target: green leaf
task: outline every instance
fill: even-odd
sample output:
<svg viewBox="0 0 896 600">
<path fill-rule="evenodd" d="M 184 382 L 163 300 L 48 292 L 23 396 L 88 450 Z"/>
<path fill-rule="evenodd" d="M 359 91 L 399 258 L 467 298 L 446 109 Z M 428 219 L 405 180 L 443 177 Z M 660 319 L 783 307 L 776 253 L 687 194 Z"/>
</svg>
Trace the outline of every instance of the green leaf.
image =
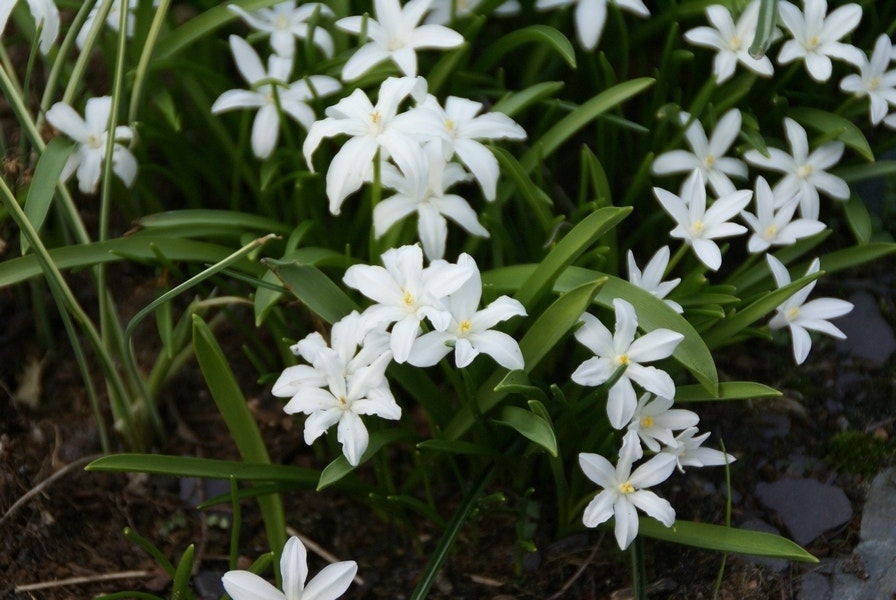
<svg viewBox="0 0 896 600">
<path fill-rule="evenodd" d="M 553 50 L 564 59 L 571 69 L 576 69 L 575 49 L 569 40 L 560 31 L 545 25 L 532 25 L 514 31 L 491 43 L 481 55 L 474 69 L 479 72 L 486 72 L 499 62 L 507 60 L 507 56 L 516 47 L 526 44 L 542 44 Z"/>
<path fill-rule="evenodd" d="M 526 171 L 531 172 L 546 158 L 552 154 L 561 145 L 601 114 L 645 90 L 653 84 L 654 80 L 650 78 L 638 78 L 624 82 L 605 90 L 584 103 L 558 122 L 535 142 L 532 147 L 520 161 Z"/>
<path fill-rule="evenodd" d="M 224 259 L 233 252 L 233 248 L 210 243 L 165 236 L 135 234 L 131 236 L 113 239 L 107 241 L 61 247 L 49 250 L 49 257 L 59 270 L 91 266 L 120 261 L 127 257 L 132 260 L 142 260 L 153 263 L 157 262 L 157 253 L 163 255 L 170 261 L 183 261 L 203 264 L 216 263 Z M 40 264 L 34 254 L 0 262 L 0 287 L 16 284 L 43 274 Z M 244 259 L 231 267 L 251 275 L 259 276 L 264 272 L 260 264 L 248 259 Z"/>
<path fill-rule="evenodd" d="M 243 462 L 215 459 L 154 454 L 114 454 L 99 458 L 86 466 L 84 470 L 100 472 L 130 472 L 179 477 L 192 477 L 206 479 L 228 479 L 232 476 L 239 480 L 248 481 L 275 481 L 292 483 L 308 489 L 313 489 L 317 482 L 319 475 L 317 471 L 297 466 L 262 463 Z"/>
<path fill-rule="evenodd" d="M 546 402 L 547 398 L 546 393 L 539 387 L 532 384 L 527 374 L 524 370 L 514 370 L 507 373 L 507 374 L 494 389 L 498 391 L 521 394 L 530 398 L 537 398 Z"/>
<path fill-rule="evenodd" d="M 489 446 L 485 446 L 469 442 L 458 440 L 431 439 L 419 442 L 416 447 L 421 450 L 428 450 L 453 454 L 470 455 L 479 455 L 493 457 L 499 456 L 499 453 Z"/>
<path fill-rule="evenodd" d="M 264 464 L 271 462 L 258 427 L 228 363 L 210 328 L 197 314 L 193 316 L 193 340 L 195 356 L 217 407 L 227 426 L 233 440 L 244 460 Z M 263 496 L 258 499 L 264 522 L 270 548 L 282 548 L 286 541 L 286 525 L 282 501 L 278 495 Z"/>
<path fill-rule="evenodd" d="M 847 248 L 833 252 L 820 258 L 821 268 L 825 273 L 830 274 L 872 262 L 896 252 L 896 243 L 875 242 Z M 807 265 L 802 268 L 807 269 Z"/>
<path fill-rule="evenodd" d="M 858 244 L 867 244 L 871 238 L 872 232 L 872 224 L 871 217 L 863 200 L 856 194 L 852 194 L 850 198 L 844 205 L 844 211 L 849 225 L 855 237 Z"/>
<path fill-rule="evenodd" d="M 560 240 L 523 283 L 515 296 L 529 311 L 551 289 L 559 276 L 572 262 L 588 249 L 599 239 L 631 213 L 632 207 L 605 207 L 594 212 L 584 219 Z"/>
<path fill-rule="evenodd" d="M 491 109 L 492 112 L 501 112 L 511 117 L 513 117 L 533 105 L 546 98 L 552 97 L 564 87 L 564 82 L 541 82 L 519 91 L 508 94 L 493 105 Z"/>
<path fill-rule="evenodd" d="M 744 381 L 720 382 L 717 396 L 707 395 L 704 387 L 697 385 L 676 386 L 675 403 L 739 400 L 780 397 L 782 393 L 772 388 L 758 383 Z"/>
<path fill-rule="evenodd" d="M 757 58 L 763 57 L 773 39 L 774 34 L 776 30 L 778 0 L 761 0 L 760 5 L 755 33 L 753 41 L 748 51 L 751 56 Z"/>
<path fill-rule="evenodd" d="M 851 121 L 839 115 L 823 110 L 807 107 L 795 107 L 788 110 L 788 115 L 797 121 L 825 134 L 838 134 L 835 136 L 869 162 L 874 161 L 874 155 L 867 140 L 859 127 Z"/>
<path fill-rule="evenodd" d="M 416 435 L 406 429 L 391 429 L 378 431 L 370 433 L 368 447 L 360 458 L 359 465 L 363 464 L 375 455 L 384 445 L 415 439 Z M 350 464 L 344 455 L 340 455 L 322 470 L 316 489 L 319 491 L 333 485 L 341 480 L 356 468 Z"/>
<path fill-rule="evenodd" d="M 269 267 L 291 292 L 313 312 L 330 324 L 335 323 L 348 314 L 357 309 L 357 305 L 347 296 L 345 292 L 320 270 L 312 265 L 292 260 L 285 260 L 263 259 L 262 263 Z"/>
<path fill-rule="evenodd" d="M 171 600 L 193 600 L 193 595 L 190 591 L 189 583 L 193 565 L 194 547 L 191 543 L 184 552 L 179 562 L 173 579 Z"/>
<path fill-rule="evenodd" d="M 550 232 L 553 227 L 553 203 L 549 196 L 537 185 L 533 182 L 526 171 L 515 157 L 510 152 L 500 147 L 496 146 L 491 148 L 500 166 L 501 173 L 507 176 L 509 181 L 514 183 L 517 189 L 526 201 L 528 206 L 536 217 L 544 233 Z"/>
<path fill-rule="evenodd" d="M 893 177 L 896 173 L 896 160 L 879 160 L 872 163 L 868 163 L 857 165 L 852 165 L 836 169 L 833 174 L 843 179 L 846 183 L 850 184 L 871 179 L 880 178 Z"/>
<path fill-rule="evenodd" d="M 35 231 L 40 232 L 52 202 L 55 188 L 59 181 L 64 166 L 74 147 L 72 143 L 60 135 L 51 139 L 41 154 L 34 171 L 24 207 L 24 212 Z M 21 251 L 24 256 L 30 247 L 26 236 L 21 236 Z"/>
<path fill-rule="evenodd" d="M 208 231 L 231 231 L 235 236 L 250 231 L 255 231 L 263 233 L 273 233 L 284 236 L 288 236 L 293 229 L 284 222 L 254 214 L 227 210 L 199 209 L 186 209 L 170 211 L 148 215 L 137 220 L 136 225 L 155 234 L 177 232 L 183 237 L 188 237 L 184 232 L 193 232 L 197 236 L 208 235 Z"/>
<path fill-rule="evenodd" d="M 642 517 L 639 520 L 639 534 L 664 541 L 713 550 L 758 556 L 781 558 L 800 562 L 819 563 L 817 559 L 795 543 L 783 537 L 763 532 L 746 530 L 704 523 L 685 521 L 676 521 L 672 527 L 668 528 L 654 519 Z"/>
<path fill-rule="evenodd" d="M 525 437 L 548 451 L 552 456 L 557 457 L 558 453 L 556 436 L 551 425 L 545 419 L 531 411 L 513 406 L 505 406 L 500 410 L 499 415 L 494 422 L 511 427 Z"/>
</svg>

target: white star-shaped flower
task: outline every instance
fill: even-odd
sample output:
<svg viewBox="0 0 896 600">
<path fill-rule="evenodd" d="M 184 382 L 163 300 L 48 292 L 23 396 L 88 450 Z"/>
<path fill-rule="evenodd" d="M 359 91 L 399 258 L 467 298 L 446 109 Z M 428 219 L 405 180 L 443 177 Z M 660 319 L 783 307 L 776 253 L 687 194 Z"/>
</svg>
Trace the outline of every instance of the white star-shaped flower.
<svg viewBox="0 0 896 600">
<path fill-rule="evenodd" d="M 366 325 L 356 311 L 332 326 L 331 346 L 327 347 L 319 333 L 312 333 L 294 347 L 294 351 L 310 364 L 310 369 L 303 365 L 287 368 L 273 385 L 272 392 L 275 396 L 291 398 L 283 408 L 287 414 L 303 413 L 307 415 L 304 431 L 305 442 L 310 445 L 333 425 L 337 425 L 337 439 L 341 443 L 344 455 L 352 466 L 358 465 L 370 438 L 360 415 L 375 415 L 385 419 L 396 420 L 401 417 L 401 409 L 395 401 L 385 377 L 385 371 L 392 358 L 389 348 L 389 335 L 382 331 L 372 330 L 363 335 Z M 362 348 L 358 350 L 359 338 Z"/>
<path fill-rule="evenodd" d="M 40 29 L 39 46 L 40 52 L 45 55 L 49 52 L 59 33 L 60 21 L 59 11 L 53 0 L 26 0 L 36 28 Z M 0 33 L 4 30 L 12 11 L 18 0 L 0 0 Z"/>
<path fill-rule="evenodd" d="M 96 19 L 100 5 L 96 3 L 91 10 L 78 33 L 76 40 L 76 44 L 79 49 L 83 49 L 90 31 Z M 113 31 L 118 32 L 120 23 L 120 13 L 122 4 L 122 0 L 112 0 L 112 4 L 107 15 L 105 22 Z M 127 38 L 133 37 L 135 16 L 134 16 L 139 0 L 127 0 L 127 6 L 126 29 L 125 34 Z M 160 0 L 153 0 L 153 7 L 158 7 Z"/>
<path fill-rule="evenodd" d="M 535 6 L 536 10 L 547 11 L 575 4 L 575 25 L 578 42 L 586 50 L 594 50 L 598 44 L 606 21 L 607 11 L 607 4 L 611 3 L 620 9 L 624 9 L 642 17 L 650 16 L 649 10 L 642 0 L 536 0 Z"/>
<path fill-rule="evenodd" d="M 844 143 L 839 141 L 831 141 L 816 149 L 810 155 L 806 131 L 795 121 L 788 117 L 784 119 L 787 139 L 791 149 L 791 155 L 777 148 L 768 148 L 769 156 L 765 156 L 757 150 L 748 150 L 743 157 L 751 164 L 774 171 L 784 173 L 784 177 L 775 185 L 775 193 L 780 199 L 792 195 L 799 194 L 800 214 L 806 219 L 817 220 L 820 211 L 819 190 L 838 200 L 848 200 L 850 193 L 849 188 L 845 181 L 827 172 L 827 169 L 837 164 L 845 149 Z"/>
<path fill-rule="evenodd" d="M 890 105 L 896 105 L 896 69 L 888 70 L 893 54 L 893 46 L 887 34 L 881 34 L 877 39 L 870 61 L 865 57 L 859 67 L 860 73 L 846 76 L 840 83 L 840 89 L 845 92 L 853 94 L 857 97 L 868 97 L 870 104 L 870 120 L 873 125 L 879 124 L 887 115 Z"/>
<path fill-rule="evenodd" d="M 642 452 L 639 440 L 652 452 L 660 452 L 661 444 L 668 445 L 676 445 L 674 431 L 680 431 L 696 425 L 699 421 L 698 415 L 692 411 L 672 408 L 674 403 L 673 399 L 657 396 L 650 402 L 651 394 L 644 394 L 639 398 L 637 407 L 627 428 L 626 443 L 637 448 L 636 458 L 641 458 Z"/>
<path fill-rule="evenodd" d="M 86 104 L 84 120 L 70 105 L 60 102 L 54 104 L 45 114 L 49 123 L 75 141 L 77 145 L 64 166 L 60 178 L 64 182 L 76 171 L 80 190 L 85 193 L 96 193 L 105 156 L 112 99 L 108 96 L 89 99 Z M 115 143 L 113 147 L 112 170 L 128 188 L 132 185 L 137 173 L 138 166 L 136 160 L 130 150 L 119 142 L 130 142 L 133 138 L 133 130 L 127 126 L 117 126 L 114 131 Z"/>
<path fill-rule="evenodd" d="M 348 96 L 326 110 L 327 117 L 314 123 L 309 129 L 302 148 L 309 168 L 313 170 L 312 155 L 324 138 L 345 135 L 352 136 L 332 158 L 326 177 L 326 188 L 331 214 L 339 215 L 344 198 L 360 188 L 366 178 L 370 178 L 374 158 L 379 150 L 381 160 L 392 159 L 406 175 L 418 176 L 425 171 L 420 138 L 437 138 L 444 133 L 437 114 L 430 110 L 415 108 L 399 113 L 400 104 L 409 96 L 422 99 L 426 92 L 426 81 L 421 77 L 389 77 L 381 84 L 376 106 L 363 91 L 357 88 Z"/>
<path fill-rule="evenodd" d="M 583 522 L 586 527 L 595 527 L 615 516 L 614 530 L 616 541 L 621 549 L 626 549 L 637 536 L 639 526 L 637 512 L 638 508 L 670 528 L 675 522 L 675 511 L 669 502 L 648 489 L 665 481 L 675 469 L 675 457 L 665 453 L 657 454 L 632 472 L 632 465 L 636 458 L 636 448 L 630 444 L 623 444 L 615 467 L 601 455 L 589 453 L 579 453 L 579 465 L 586 476 L 603 489 L 591 501 L 584 510 Z"/>
<path fill-rule="evenodd" d="M 703 181 L 709 184 L 717 196 L 733 193 L 736 189 L 729 176 L 745 179 L 748 173 L 746 165 L 739 159 L 725 156 L 741 129 L 742 117 L 739 109 L 732 109 L 725 113 L 719 121 L 711 136 L 708 140 L 701 123 L 695 118 L 685 130 L 685 137 L 693 152 L 674 150 L 659 155 L 653 162 L 652 171 L 656 176 L 697 170 L 701 173 Z M 680 120 L 683 126 L 690 120 L 690 114 L 681 111 Z"/>
<path fill-rule="evenodd" d="M 661 188 L 653 188 L 654 194 L 663 208 L 676 221 L 676 227 L 669 233 L 673 237 L 682 239 L 693 248 L 694 252 L 704 265 L 713 270 L 718 270 L 722 261 L 721 251 L 715 239 L 739 235 L 748 231 L 744 226 L 728 221 L 747 207 L 753 193 L 748 190 L 742 190 L 720 197 L 707 210 L 706 205 L 706 193 L 700 171 L 694 171 L 684 184 L 681 197 Z"/>
<path fill-rule="evenodd" d="M 446 163 L 439 146 L 439 141 L 425 144 L 423 151 L 427 169 L 405 174 L 389 163 L 382 165 L 382 186 L 399 192 L 376 204 L 373 213 L 374 231 L 377 238 L 385 234 L 391 226 L 415 211 L 418 218 L 418 235 L 428 260 L 443 258 L 447 235 L 446 216 L 472 235 L 487 238 L 490 233 L 478 222 L 478 216 L 465 199 L 458 195 L 445 192 L 451 186 L 468 179 L 467 173 L 457 163 Z"/>
<path fill-rule="evenodd" d="M 577 340 L 596 355 L 580 365 L 571 376 L 572 380 L 580 385 L 597 386 L 609 380 L 621 366 L 626 368 L 608 392 L 607 411 L 610 423 L 615 429 L 621 429 L 628 424 L 637 407 L 637 398 L 632 382 L 657 395 L 672 398 L 675 393 L 675 384 L 666 372 L 642 363 L 660 360 L 671 355 L 684 336 L 677 332 L 667 329 L 656 329 L 635 339 L 638 323 L 634 307 L 629 302 L 617 297 L 613 302 L 616 319 L 615 330 L 612 334 L 597 318 L 586 312 L 581 318 L 583 325 L 576 330 L 575 335 Z"/>
<path fill-rule="evenodd" d="M 376 65 L 386 60 L 392 60 L 406 77 L 417 76 L 417 60 L 416 51 L 420 49 L 450 49 L 463 45 L 464 39 L 461 34 L 443 25 L 431 24 L 419 25 L 433 0 L 410 0 L 403 8 L 398 0 L 374 0 L 374 18 L 365 18 L 361 16 L 351 16 L 336 21 L 336 27 L 359 36 L 366 25 L 366 32 L 369 42 L 357 50 L 344 65 L 341 77 L 345 82 L 357 79 Z"/>
<path fill-rule="evenodd" d="M 295 0 L 289 0 L 267 8 L 263 8 L 251 13 L 237 5 L 229 4 L 228 9 L 240 16 L 249 26 L 270 36 L 270 45 L 279 56 L 292 57 L 295 50 L 295 40 L 308 38 L 310 30 L 309 21 L 317 14 L 333 17 L 333 11 L 323 3 L 313 2 L 297 6 Z M 322 51 L 327 58 L 333 56 L 333 40 L 328 31 L 321 27 L 314 27 L 312 40 Z"/>
<path fill-rule="evenodd" d="M 783 44 L 778 57 L 778 63 L 784 64 L 797 60 L 803 60 L 807 71 L 814 80 L 822 82 L 830 78 L 832 71 L 831 57 L 859 66 L 865 56 L 857 47 L 838 41 L 857 27 L 862 17 L 862 10 L 859 4 L 847 4 L 836 9 L 827 17 L 827 0 L 804 0 L 804 14 L 793 4 L 786 1 L 779 2 L 778 8 L 781 21 L 794 37 Z"/>
<path fill-rule="evenodd" d="M 455 265 L 442 260 L 433 261 L 429 267 L 423 268 L 423 253 L 418 245 L 410 245 L 388 250 L 382 255 L 383 267 L 372 265 L 353 265 L 347 269 L 343 281 L 377 303 L 365 310 L 363 315 L 368 324 L 385 326 L 394 323 L 390 336 L 390 347 L 396 362 L 401 363 L 408 361 L 413 344 L 420 332 L 420 322 L 427 318 L 436 330 L 446 330 L 450 323 L 451 313 L 444 307 L 443 298 L 456 291 L 476 272 L 468 265 Z"/>
<path fill-rule="evenodd" d="M 831 298 L 821 298 L 806 302 L 809 295 L 814 288 L 816 281 L 812 281 L 779 306 L 776 314 L 768 324 L 771 329 L 789 328 L 792 338 L 794 358 L 797 364 L 803 364 L 811 348 L 811 338 L 807 330 L 817 331 L 844 340 L 847 336 L 838 328 L 827 321 L 847 314 L 852 310 L 853 304 L 843 300 Z M 767 260 L 778 288 L 791 284 L 791 279 L 787 269 L 778 259 L 771 255 L 766 255 Z M 820 268 L 820 261 L 816 258 L 810 265 L 806 273 L 808 275 L 818 272 Z"/>
<path fill-rule="evenodd" d="M 524 368 L 524 360 L 518 344 L 510 335 L 490 329 L 498 323 L 516 316 L 526 316 L 526 310 L 520 302 L 507 296 L 499 297 L 482 310 L 478 310 L 481 297 L 482 285 L 480 274 L 474 259 L 465 253 L 458 258 L 458 264 L 466 266 L 475 273 L 458 290 L 448 295 L 444 303 L 452 318 L 445 329 L 425 333 L 415 341 L 408 360 L 410 364 L 422 367 L 432 366 L 453 350 L 457 368 L 465 368 L 481 353 L 487 354 L 507 370 Z"/>
<path fill-rule="evenodd" d="M 649 261 L 642 272 L 635 262 L 634 255 L 630 249 L 628 253 L 627 258 L 629 282 L 650 293 L 659 299 L 663 299 L 665 303 L 678 313 L 683 313 L 683 308 L 677 302 L 665 298 L 678 284 L 682 280 L 678 278 L 664 282 L 662 280 L 670 258 L 670 251 L 668 246 L 664 246 L 657 251 Z"/>
<path fill-rule="evenodd" d="M 717 83 L 721 84 L 733 75 L 739 62 L 758 75 L 769 77 L 773 75 L 774 68 L 770 59 L 766 56 L 755 58 L 749 54 L 749 49 L 753 42 L 757 26 L 760 1 L 754 0 L 748 4 L 735 25 L 728 7 L 721 5 L 707 6 L 706 15 L 713 27 L 702 26 L 692 29 L 685 33 L 685 39 L 695 45 L 717 50 L 713 65 L 713 70 Z M 775 29 L 772 38 L 772 42 L 780 36 L 780 31 Z"/>
<path fill-rule="evenodd" d="M 766 251 L 770 246 L 781 246 L 793 244 L 797 240 L 816 234 L 825 229 L 825 225 L 819 221 L 803 218 L 794 220 L 793 216 L 799 204 L 798 198 L 792 195 L 783 198 L 774 192 L 763 177 L 757 177 L 755 190 L 756 214 L 744 211 L 740 214 L 754 232 L 748 242 L 748 252 L 755 253 Z"/>
<path fill-rule="evenodd" d="M 308 129 L 315 122 L 316 116 L 306 102 L 315 98 L 332 94 L 341 88 L 341 84 L 333 78 L 321 75 L 314 75 L 287 85 L 292 67 L 292 59 L 277 55 L 269 56 L 269 68 L 265 69 L 255 50 L 244 39 L 232 34 L 229 41 L 238 70 L 253 90 L 229 90 L 220 95 L 212 105 L 211 112 L 215 114 L 236 109 L 258 109 L 251 132 L 251 147 L 256 157 L 263 160 L 271 155 L 279 138 L 280 119 L 277 104 L 279 100 L 280 109 Z"/>
<path fill-rule="evenodd" d="M 710 436 L 709 432 L 697 436 L 698 431 L 697 427 L 690 427 L 675 437 L 675 443 L 665 446 L 661 452 L 675 457 L 678 470 L 684 473 L 684 466 L 704 467 L 709 466 L 718 466 L 732 463 L 736 461 L 735 457 L 717 450 L 700 446 Z"/>
<path fill-rule="evenodd" d="M 237 570 L 229 571 L 222 576 L 223 585 L 228 595 L 234 600 L 336 600 L 348 589 L 357 571 L 357 563 L 353 561 L 342 561 L 333 563 L 327 566 L 306 584 L 308 574 L 307 561 L 307 551 L 299 538 L 293 536 L 286 542 L 280 559 L 280 571 L 282 578 L 282 592 L 259 576 L 249 571 Z"/>
<path fill-rule="evenodd" d="M 478 115 L 483 107 L 481 103 L 467 99 L 453 96 L 447 98 L 444 109 L 433 95 L 428 95 L 421 107 L 436 112 L 444 127 L 443 144 L 446 160 L 456 155 L 475 177 L 488 201 L 494 200 L 499 172 L 499 166 L 497 160 L 491 152 L 480 140 L 492 140 L 501 139 L 522 140 L 526 138 L 526 131 L 508 116 L 499 112 L 495 112 Z"/>
</svg>

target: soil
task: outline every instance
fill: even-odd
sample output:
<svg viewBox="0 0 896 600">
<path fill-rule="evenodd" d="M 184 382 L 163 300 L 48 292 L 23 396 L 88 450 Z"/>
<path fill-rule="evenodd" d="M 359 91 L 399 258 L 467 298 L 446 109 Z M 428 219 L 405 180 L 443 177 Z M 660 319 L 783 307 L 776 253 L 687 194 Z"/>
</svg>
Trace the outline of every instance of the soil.
<svg viewBox="0 0 896 600">
<path fill-rule="evenodd" d="M 200 499 L 222 492 L 200 482 L 163 477 L 85 472 L 82 465 L 100 453 L 99 435 L 79 373 L 63 340 L 45 357 L 23 340 L 36 339 L 35 320 L 20 288 L 0 291 L 0 311 L 7 316 L 0 357 L 0 598 L 86 598 L 114 591 L 135 590 L 169 596 L 171 581 L 153 558 L 123 535 L 126 527 L 149 540 L 175 563 L 189 544 L 195 544 L 194 588 L 198 598 L 217 598 L 228 558 L 230 514 L 221 508 L 199 512 L 193 508 Z M 812 477 L 842 487 L 854 506 L 851 522 L 814 540 L 807 549 L 819 558 L 848 557 L 857 541 L 864 491 L 874 474 L 892 459 L 894 362 L 871 366 L 839 353 L 832 342 L 817 343 L 807 364 L 796 370 L 789 361 L 789 348 L 764 342 L 730 349 L 717 358 L 721 378 L 758 380 L 785 392 L 781 399 L 700 406 L 701 426 L 738 458 L 731 468 L 733 524 L 757 518 L 781 529 L 781 524 L 755 497 L 756 484 L 790 475 Z M 497 600 L 540 598 L 631 598 L 628 556 L 619 553 L 609 530 L 585 531 L 554 540 L 547 522 L 540 522 L 535 537 L 538 552 L 523 554 L 517 548 L 514 517 L 503 509 L 482 507 L 465 529 L 433 588 L 431 598 L 486 598 Z M 357 560 L 364 583 L 352 586 L 346 598 L 407 598 L 439 538 L 439 530 L 429 522 L 388 523 L 365 502 L 331 492 L 300 492 L 284 493 L 288 524 L 338 558 Z M 153 450 L 165 454 L 233 459 L 239 456 L 195 365 L 190 363 L 166 389 L 163 407 L 169 438 Z M 718 553 L 647 541 L 645 552 L 650 598 L 713 598 L 724 557 Z M 719 582 L 719 598 L 796 598 L 801 574 L 814 568 L 810 565 L 790 564 L 781 571 L 743 557 L 728 556 Z M 275 462 L 313 466 L 318 464 L 301 439 L 301 424 L 284 414 L 268 390 L 247 376 L 242 385 Z M 676 507 L 679 518 L 724 523 L 727 496 L 723 469 L 693 469 L 659 491 Z M 875 293 L 887 321 L 894 322 L 892 260 L 865 269 L 850 285 Z M 251 501 L 243 504 L 240 559 L 245 567 L 266 550 L 262 524 Z M 844 430 L 882 450 L 870 465 L 868 455 L 843 452 Z M 150 294 L 149 275 L 132 269 L 120 276 Z M 311 551 L 311 573 L 327 563 Z M 839 288 L 824 294 L 847 297 L 851 289 Z M 233 353 L 239 355 L 239 333 L 233 332 Z M 60 331 L 59 323 L 50 322 L 50 331 Z"/>
</svg>

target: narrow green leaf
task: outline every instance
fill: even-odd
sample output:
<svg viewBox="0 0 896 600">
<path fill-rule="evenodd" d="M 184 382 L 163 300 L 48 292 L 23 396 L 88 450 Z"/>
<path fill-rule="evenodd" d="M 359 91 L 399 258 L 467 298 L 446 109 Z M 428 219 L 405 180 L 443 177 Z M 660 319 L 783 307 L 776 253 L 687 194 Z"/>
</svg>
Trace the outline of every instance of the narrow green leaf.
<svg viewBox="0 0 896 600">
<path fill-rule="evenodd" d="M 704 387 L 697 385 L 676 386 L 675 403 L 739 400 L 780 397 L 782 393 L 770 387 L 758 383 L 745 381 L 737 381 L 735 382 L 719 382 L 718 396 L 708 395 Z"/>
<path fill-rule="evenodd" d="M 650 78 L 638 78 L 621 83 L 606 90 L 595 96 L 578 107 L 558 122 L 540 138 L 534 142 L 533 146 L 520 161 L 527 172 L 532 172 L 540 163 L 585 126 L 601 114 L 645 90 L 653 84 L 654 80 Z"/>
<path fill-rule="evenodd" d="M 201 232 L 202 228 L 221 229 L 231 228 L 236 236 L 248 231 L 255 231 L 263 233 L 273 233 L 284 236 L 289 235 L 292 229 L 287 223 L 255 214 L 236 211 L 205 209 L 184 209 L 152 214 L 138 219 L 135 224 L 140 227 L 155 233 L 162 233 L 168 230 L 175 230 L 194 229 Z"/>
<path fill-rule="evenodd" d="M 507 59 L 507 55 L 513 50 L 519 46 L 527 44 L 542 44 L 557 53 L 572 69 L 576 69 L 575 49 L 569 40 L 559 31 L 554 28 L 544 25 L 532 25 L 514 31 L 491 43 L 481 55 L 474 69 L 479 72 L 487 71 L 500 62 Z"/>
<path fill-rule="evenodd" d="M 859 127 L 850 120 L 831 112 L 809 107 L 795 107 L 788 110 L 788 115 L 797 121 L 825 134 L 830 134 L 841 131 L 836 137 L 838 138 L 864 158 L 870 162 L 874 160 L 874 155 L 867 140 Z"/>
<path fill-rule="evenodd" d="M 846 183 L 850 184 L 871 179 L 893 177 L 896 173 L 896 160 L 878 160 L 872 163 L 866 163 L 858 165 L 852 165 L 836 169 L 833 174 L 843 179 Z"/>
<path fill-rule="evenodd" d="M 517 189 L 526 201 L 528 206 L 536 217 L 544 233 L 550 232 L 553 226 L 553 203 L 549 196 L 538 186 L 533 182 L 526 171 L 515 157 L 505 149 L 495 146 L 492 151 L 499 163 L 502 174 L 506 175 L 509 181 L 514 183 Z"/>
<path fill-rule="evenodd" d="M 754 38 L 752 43 L 748 51 L 753 58 L 760 58 L 764 56 L 773 39 L 777 17 L 778 0 L 760 0 L 760 5 Z"/>
<path fill-rule="evenodd" d="M 542 418 L 531 411 L 514 406 L 505 406 L 500 410 L 499 415 L 494 421 L 512 428 L 525 437 L 545 449 L 555 458 L 558 454 L 556 436 L 551 425 Z"/>
<path fill-rule="evenodd" d="M 55 266 L 61 270 L 86 267 L 124 260 L 125 256 L 132 260 L 141 260 L 153 263 L 157 262 L 157 253 L 162 253 L 169 261 L 183 261 L 203 264 L 220 262 L 233 252 L 233 248 L 210 243 L 165 236 L 135 234 L 131 236 L 113 239 L 107 241 L 61 247 L 49 250 L 49 256 Z M 0 262 L 0 287 L 16 284 L 44 274 L 35 255 L 30 254 L 22 257 Z M 230 267 L 255 276 L 260 276 L 265 271 L 257 262 L 245 259 Z"/>
<path fill-rule="evenodd" d="M 515 297 L 529 310 L 550 290 L 561 273 L 577 258 L 588 249 L 601 237 L 614 227 L 632 211 L 631 207 L 606 207 L 596 211 L 585 218 L 560 240 L 523 283 Z"/>
<path fill-rule="evenodd" d="M 540 82 L 522 90 L 508 94 L 493 105 L 491 110 L 494 112 L 501 112 L 511 117 L 513 117 L 535 104 L 546 98 L 552 97 L 564 87 L 564 82 Z"/>
<path fill-rule="evenodd" d="M 507 373 L 507 374 L 494 389 L 498 391 L 521 394 L 530 398 L 537 398 L 543 401 L 547 401 L 547 395 L 541 388 L 531 383 L 527 374 L 524 370 L 514 370 Z"/>
<path fill-rule="evenodd" d="M 217 407 L 227 426 L 233 440 L 244 460 L 259 463 L 270 463 L 269 456 L 257 425 L 233 373 L 210 328 L 197 314 L 193 316 L 193 340 L 195 356 Z M 278 495 L 262 496 L 258 500 L 265 524 L 266 533 L 271 548 L 282 548 L 286 541 L 286 525 L 282 501 Z"/>
<path fill-rule="evenodd" d="M 194 549 L 194 545 L 190 544 L 181 557 L 174 576 L 172 586 L 172 600 L 192 600 L 193 596 L 190 590 L 190 578 L 193 566 Z"/>
<path fill-rule="evenodd" d="M 26 216 L 36 232 L 40 232 L 51 205 L 55 189 L 65 164 L 74 147 L 72 143 L 61 136 L 56 136 L 48 143 L 41 154 L 34 171 L 23 210 Z M 23 255 L 27 253 L 29 246 L 26 236 L 21 236 L 21 251 Z"/>
<path fill-rule="evenodd" d="M 313 312 L 330 324 L 337 322 L 346 315 L 357 309 L 357 305 L 347 296 L 345 292 L 320 270 L 311 265 L 289 260 L 262 259 L 262 263 L 269 267 L 291 292 Z"/>
<path fill-rule="evenodd" d="M 370 434 L 368 446 L 362 455 L 358 466 L 363 464 L 371 458 L 382 448 L 386 445 L 415 439 L 416 435 L 406 429 L 388 429 L 374 432 Z M 344 455 L 340 455 L 322 470 L 316 487 L 317 491 L 330 487 L 341 480 L 356 468 L 350 464 Z"/>
<path fill-rule="evenodd" d="M 763 532 L 746 530 L 704 523 L 685 521 L 676 521 L 672 527 L 668 528 L 654 519 L 642 517 L 639 520 L 639 532 L 647 537 L 706 549 L 760 556 L 779 558 L 801 562 L 818 563 L 817 559 L 795 543 L 783 537 Z"/>
<path fill-rule="evenodd" d="M 865 202 L 856 194 L 852 194 L 849 200 L 843 205 L 847 221 L 855 237 L 858 244 L 867 244 L 870 240 L 872 233 L 872 221 Z"/>
<path fill-rule="evenodd" d="M 319 473 L 311 469 L 289 465 L 232 461 L 215 459 L 154 454 L 114 454 L 99 458 L 86 466 L 84 470 L 100 472 L 130 472 L 179 477 L 192 477 L 206 479 L 228 479 L 232 476 L 241 481 L 274 481 L 292 483 L 312 490 L 318 481 Z"/>
<path fill-rule="evenodd" d="M 896 252 L 896 243 L 875 242 L 847 248 L 833 252 L 821 257 L 821 269 L 826 273 L 830 274 L 878 260 Z M 808 267 L 804 266 L 804 270 Z"/>
</svg>

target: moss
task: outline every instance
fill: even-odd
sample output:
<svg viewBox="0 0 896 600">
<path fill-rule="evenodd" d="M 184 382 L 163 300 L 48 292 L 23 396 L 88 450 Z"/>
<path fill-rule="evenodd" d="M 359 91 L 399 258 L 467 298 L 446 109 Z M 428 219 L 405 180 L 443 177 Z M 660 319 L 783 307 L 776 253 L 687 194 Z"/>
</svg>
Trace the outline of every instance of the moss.
<svg viewBox="0 0 896 600">
<path fill-rule="evenodd" d="M 847 431 L 837 434 L 829 441 L 828 460 L 843 470 L 867 477 L 874 475 L 885 467 L 896 462 L 896 440 L 883 438 L 859 431 Z"/>
</svg>

